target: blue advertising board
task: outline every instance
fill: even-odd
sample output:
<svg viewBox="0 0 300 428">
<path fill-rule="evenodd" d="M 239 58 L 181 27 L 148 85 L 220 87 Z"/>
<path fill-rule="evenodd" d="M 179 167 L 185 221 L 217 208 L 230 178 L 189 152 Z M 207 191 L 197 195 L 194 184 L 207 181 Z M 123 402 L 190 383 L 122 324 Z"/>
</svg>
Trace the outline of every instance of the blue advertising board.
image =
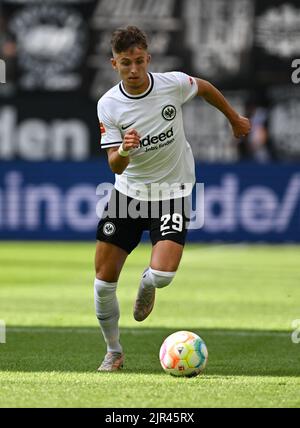
<svg viewBox="0 0 300 428">
<path fill-rule="evenodd" d="M 0 240 L 95 240 L 96 227 L 99 219 L 95 210 L 105 199 L 96 190 L 99 184 L 107 183 L 107 188 L 111 187 L 115 179 L 104 158 L 97 162 L 71 163 L 34 163 L 12 162 L 2 163 L 0 167 Z M 278 242 L 300 242 L 300 165 L 288 165 L 227 164 L 229 165 L 196 165 L 197 183 L 204 183 L 204 225 L 199 229 L 190 229 L 187 240 L 195 242 Z"/>
<path fill-rule="evenodd" d="M 267 165 L 240 163 L 231 165 L 218 165 L 198 166 L 196 170 L 197 180 L 205 182 L 205 196 L 204 227 L 199 231 L 191 231 L 190 236 L 191 240 L 238 242 L 242 241 L 255 242 L 263 241 L 268 242 L 300 242 L 300 165 L 293 165 L 265 164 Z"/>
</svg>

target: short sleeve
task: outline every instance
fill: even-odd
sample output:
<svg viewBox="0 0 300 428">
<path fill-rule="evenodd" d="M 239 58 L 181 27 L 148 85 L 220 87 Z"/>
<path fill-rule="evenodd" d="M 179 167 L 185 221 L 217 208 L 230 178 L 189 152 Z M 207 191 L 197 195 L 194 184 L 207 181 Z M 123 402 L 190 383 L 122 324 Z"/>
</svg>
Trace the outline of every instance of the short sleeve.
<svg viewBox="0 0 300 428">
<path fill-rule="evenodd" d="M 195 78 L 181 72 L 173 72 L 173 73 L 177 80 L 179 84 L 180 88 L 180 94 L 182 105 L 196 96 L 198 92 L 198 87 Z"/>
<path fill-rule="evenodd" d="M 100 145 L 101 149 L 106 149 L 112 147 L 119 147 L 122 143 L 122 136 L 118 128 L 109 117 L 105 110 L 103 103 L 99 100 L 97 110 L 100 128 L 100 134 L 101 138 L 100 141 Z"/>
</svg>

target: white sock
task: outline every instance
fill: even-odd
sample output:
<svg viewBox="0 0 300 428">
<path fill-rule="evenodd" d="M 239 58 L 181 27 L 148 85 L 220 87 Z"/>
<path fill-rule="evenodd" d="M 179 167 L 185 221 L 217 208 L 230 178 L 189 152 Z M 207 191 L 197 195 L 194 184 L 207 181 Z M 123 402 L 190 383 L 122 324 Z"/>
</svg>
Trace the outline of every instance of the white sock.
<svg viewBox="0 0 300 428">
<path fill-rule="evenodd" d="M 107 347 L 107 352 L 122 352 L 122 348 L 119 341 L 119 328 L 118 323 L 120 315 L 119 307 L 117 297 L 116 295 L 117 283 L 111 283 L 100 280 L 96 278 L 94 284 L 94 291 L 96 315 L 98 319 Z"/>
<path fill-rule="evenodd" d="M 152 288 L 154 287 L 153 283 L 153 279 L 151 273 L 151 269 L 150 267 L 142 274 L 141 284 L 143 288 Z"/>
<path fill-rule="evenodd" d="M 143 273 L 141 283 L 144 288 L 163 288 L 169 285 L 172 281 L 176 273 L 177 272 L 168 272 L 155 270 L 150 267 Z"/>
</svg>

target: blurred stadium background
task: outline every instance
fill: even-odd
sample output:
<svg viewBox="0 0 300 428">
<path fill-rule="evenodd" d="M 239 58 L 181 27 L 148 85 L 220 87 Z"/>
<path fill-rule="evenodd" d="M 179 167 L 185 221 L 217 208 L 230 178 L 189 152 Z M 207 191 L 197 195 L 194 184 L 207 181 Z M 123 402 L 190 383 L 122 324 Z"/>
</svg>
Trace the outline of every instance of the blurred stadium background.
<svg viewBox="0 0 300 428">
<path fill-rule="evenodd" d="M 205 224 L 204 229 L 190 232 L 189 240 L 196 241 L 298 242 L 300 238 L 299 210 L 300 190 L 300 86 L 292 83 L 292 60 L 300 56 L 300 8 L 297 0 L 188 0 L 56 0 L 50 1 L 2 0 L 0 7 L 0 57 L 6 61 L 7 83 L 0 85 L 0 239 L 94 240 L 97 218 L 94 209 L 98 199 L 95 191 L 97 184 L 115 180 L 106 163 L 106 154 L 99 151 L 99 131 L 96 112 L 96 103 L 100 96 L 116 82 L 109 60 L 111 32 L 117 27 L 134 24 L 145 30 L 150 36 L 152 59 L 151 71 L 179 70 L 208 80 L 218 87 L 238 110 L 252 119 L 253 130 L 249 138 L 238 141 L 233 139 L 226 119 L 199 98 L 186 105 L 184 111 L 186 132 L 197 162 L 197 179 L 206 185 Z"/>
</svg>

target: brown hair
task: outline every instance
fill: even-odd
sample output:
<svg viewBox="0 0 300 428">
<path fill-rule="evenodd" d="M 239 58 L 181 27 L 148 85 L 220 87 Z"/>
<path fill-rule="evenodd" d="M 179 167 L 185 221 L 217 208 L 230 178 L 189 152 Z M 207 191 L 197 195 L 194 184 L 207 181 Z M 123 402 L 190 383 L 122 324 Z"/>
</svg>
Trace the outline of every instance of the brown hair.
<svg viewBox="0 0 300 428">
<path fill-rule="evenodd" d="M 128 26 L 125 28 L 121 28 L 114 31 L 112 35 L 111 44 L 113 52 L 118 54 L 127 50 L 131 48 L 137 47 L 148 50 L 147 37 L 143 31 L 138 28 L 134 26 Z"/>
</svg>

